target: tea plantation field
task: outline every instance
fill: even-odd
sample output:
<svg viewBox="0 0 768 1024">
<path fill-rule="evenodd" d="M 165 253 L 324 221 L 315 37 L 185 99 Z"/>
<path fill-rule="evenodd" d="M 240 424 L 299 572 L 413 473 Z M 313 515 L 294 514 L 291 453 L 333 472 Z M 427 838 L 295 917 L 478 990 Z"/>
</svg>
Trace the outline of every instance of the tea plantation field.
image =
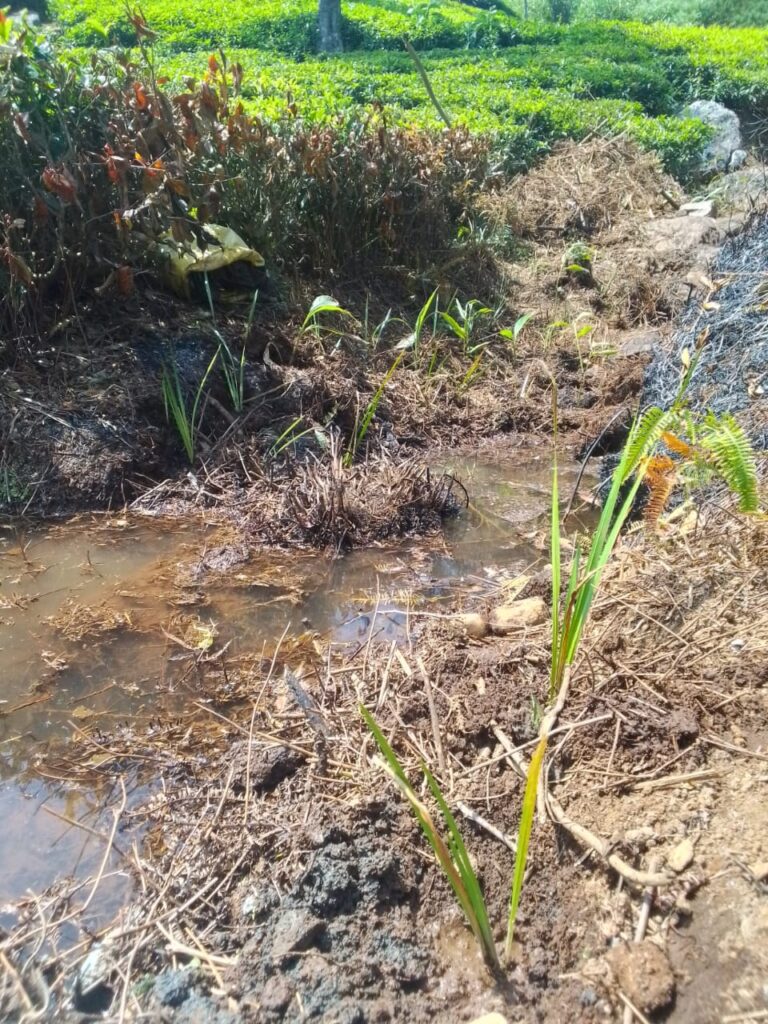
<svg viewBox="0 0 768 1024">
<path fill-rule="evenodd" d="M 346 53 L 332 57 L 317 54 L 316 5 L 312 0 L 212 1 L 202 7 L 192 0 L 147 0 L 142 9 L 158 39 L 156 45 L 163 73 L 178 82 L 205 74 L 210 53 L 222 50 L 244 70 L 242 96 L 247 110 L 270 120 L 290 114 L 318 124 L 341 118 L 363 118 L 375 108 L 392 122 L 417 127 L 442 127 L 441 121 L 401 40 L 406 36 L 420 53 L 434 88 L 452 123 L 491 137 L 507 170 L 525 166 L 560 137 L 580 138 L 594 132 L 624 133 L 659 152 L 669 170 L 685 175 L 708 135 L 701 123 L 680 117 L 684 103 L 694 98 L 714 98 L 754 118 L 768 113 L 768 31 L 628 22 L 578 22 L 573 25 L 529 21 L 447 0 L 437 3 L 402 0 L 360 0 L 343 4 Z M 75 47 L 129 45 L 134 39 L 129 21 L 110 0 L 55 0 L 54 14 L 68 42 Z"/>
</svg>

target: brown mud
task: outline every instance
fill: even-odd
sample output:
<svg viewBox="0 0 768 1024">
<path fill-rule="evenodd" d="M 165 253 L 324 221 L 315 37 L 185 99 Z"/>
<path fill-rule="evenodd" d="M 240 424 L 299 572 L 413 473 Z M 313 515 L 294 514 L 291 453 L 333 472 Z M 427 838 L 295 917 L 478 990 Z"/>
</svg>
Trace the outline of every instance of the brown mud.
<svg viewBox="0 0 768 1024">
<path fill-rule="evenodd" d="M 448 611 L 482 617 L 517 598 L 550 595 L 544 522 L 530 530 L 527 565 L 489 589 L 454 593 L 437 615 L 419 615 L 404 593 L 397 635 L 379 630 L 379 596 L 366 606 L 367 628 L 354 644 L 309 627 L 236 647 L 183 606 L 166 627 L 184 679 L 169 686 L 179 700 L 150 720 L 76 721 L 71 743 L 55 742 L 37 765 L 72 788 L 99 783 L 108 794 L 107 812 L 90 824 L 104 856 L 91 858 L 87 879 L 63 880 L 6 908 L 0 947 L 0 1016 L 6 1020 L 216 1022 L 257 1021 L 471 1021 L 494 1012 L 510 1024 L 585 1021 L 735 1024 L 768 1016 L 767 720 L 768 538 L 763 520 L 742 520 L 716 496 L 678 509 L 654 531 L 630 531 L 608 570 L 547 763 L 547 811 L 536 821 L 512 961 L 499 978 L 490 978 L 419 830 L 379 763 L 357 708 L 371 708 L 414 781 L 425 761 L 439 776 L 477 867 L 497 942 L 503 941 L 525 766 L 535 744 L 548 681 L 549 625 L 543 620 L 501 636 L 481 635 Z M 477 376 L 466 383 L 467 358 L 444 339 L 425 349 L 421 367 L 402 367 L 384 390 L 365 448 L 346 466 L 340 439 L 350 439 L 394 356 L 296 333 L 297 320 L 262 319 L 247 342 L 250 407 L 232 417 L 220 381 L 211 394 L 197 462 L 190 472 L 163 412 L 158 378 L 169 343 L 191 385 L 204 373 L 215 343 L 207 319 L 146 290 L 126 321 L 95 304 L 69 344 L 7 369 L 0 385 L 6 507 L 37 512 L 133 506 L 127 516 L 230 530 L 229 538 L 187 561 L 176 583 L 205 602 L 211 581 L 243 576 L 260 545 L 355 547 L 405 534 L 431 534 L 464 504 L 460 472 L 436 473 L 451 448 L 548 454 L 551 442 L 551 378 L 558 382 L 562 447 L 582 451 L 611 423 L 618 438 L 638 398 L 651 349 L 666 344 L 673 320 L 687 300 L 708 301 L 707 268 L 717 246 L 740 228 L 749 205 L 739 197 L 717 215 L 686 215 L 679 188 L 623 144 L 598 142 L 557 152 L 528 190 L 497 196 L 493 215 L 527 244 L 497 269 L 509 285 L 509 312 L 534 314 L 515 349 L 488 347 Z M 72 600 L 56 622 L 63 642 L 86 645 L 127 624 L 84 600 Z M 121 875 L 133 879 L 132 899 L 107 921 L 95 895 Z M 274 458 L 276 443 L 299 415 L 311 430 L 288 458 Z M 234 343 L 243 325 L 235 316 L 224 328 Z M 589 278 L 572 270 L 576 258 L 589 262 Z"/>
</svg>

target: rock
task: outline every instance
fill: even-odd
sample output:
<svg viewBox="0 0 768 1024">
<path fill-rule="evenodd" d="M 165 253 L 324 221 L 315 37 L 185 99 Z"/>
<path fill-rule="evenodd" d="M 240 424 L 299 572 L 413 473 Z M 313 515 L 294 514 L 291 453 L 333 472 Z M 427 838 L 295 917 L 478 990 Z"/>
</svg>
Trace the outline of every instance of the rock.
<svg viewBox="0 0 768 1024">
<path fill-rule="evenodd" d="M 649 246 L 657 256 L 666 256 L 693 252 L 703 246 L 711 245 L 716 246 L 723 240 L 723 235 L 714 219 L 709 217 L 691 217 L 684 215 L 649 221 L 644 228 Z"/>
<path fill-rule="evenodd" d="M 455 616 L 455 621 L 462 626 L 469 637 L 476 639 L 480 639 L 488 635 L 489 631 L 489 626 L 488 622 L 484 616 L 478 613 L 466 613 Z"/>
<path fill-rule="evenodd" d="M 741 128 L 739 118 L 732 110 L 717 102 L 709 100 L 696 100 L 684 109 L 683 116 L 691 118 L 697 118 L 714 129 L 714 136 L 702 152 L 700 169 L 703 174 L 714 174 L 728 171 L 735 152 L 742 151 Z"/>
<path fill-rule="evenodd" d="M 614 948 L 607 954 L 606 959 L 621 990 L 643 1014 L 652 1014 L 667 1007 L 671 1002 L 675 993 L 675 980 L 669 961 L 665 953 L 654 943 L 647 940 L 639 943 L 624 943 Z"/>
<path fill-rule="evenodd" d="M 503 636 L 515 630 L 543 623 L 548 618 L 549 612 L 547 605 L 542 597 L 531 597 L 497 607 L 491 613 L 489 621 L 491 630 L 494 634 Z"/>
<path fill-rule="evenodd" d="M 622 332 L 618 345 L 618 353 L 622 356 L 633 356 L 652 353 L 663 341 L 663 335 L 661 331 L 656 329 L 641 329 L 630 331 Z"/>
<path fill-rule="evenodd" d="M 680 207 L 679 212 L 688 216 L 711 217 L 715 217 L 715 203 L 711 200 L 704 200 L 700 201 L 696 201 L 684 204 Z"/>
<path fill-rule="evenodd" d="M 158 1003 L 162 1006 L 177 1008 L 183 1004 L 189 997 L 195 977 L 194 972 L 189 970 L 167 970 L 160 973 L 155 979 L 153 993 Z"/>
<path fill-rule="evenodd" d="M 109 984 L 110 976 L 114 968 L 112 959 L 109 954 L 105 943 L 98 943 L 91 949 L 79 968 L 75 981 L 73 1002 L 76 1010 L 84 1014 L 101 1014 L 110 1008 L 114 995 L 113 987 Z"/>
<path fill-rule="evenodd" d="M 761 861 L 749 866 L 749 869 L 753 876 L 758 881 L 763 882 L 768 881 L 768 861 Z"/>
<path fill-rule="evenodd" d="M 731 173 L 741 169 L 745 164 L 748 158 L 748 153 L 743 149 L 737 149 L 732 152 L 727 171 Z"/>
<path fill-rule="evenodd" d="M 304 908 L 291 908 L 284 911 L 276 925 L 274 931 L 272 947 L 272 955 L 274 959 L 279 960 L 292 954 L 304 951 L 314 946 L 316 941 L 324 932 L 326 927 L 323 921 Z"/>
<path fill-rule="evenodd" d="M 680 873 L 686 869 L 692 862 L 694 858 L 694 847 L 692 841 L 686 838 L 674 847 L 667 858 L 667 864 L 675 873 Z"/>
<path fill-rule="evenodd" d="M 469 1024 L 507 1024 L 506 1018 L 498 1012 L 492 1012 L 483 1015 L 472 1020 Z"/>
</svg>

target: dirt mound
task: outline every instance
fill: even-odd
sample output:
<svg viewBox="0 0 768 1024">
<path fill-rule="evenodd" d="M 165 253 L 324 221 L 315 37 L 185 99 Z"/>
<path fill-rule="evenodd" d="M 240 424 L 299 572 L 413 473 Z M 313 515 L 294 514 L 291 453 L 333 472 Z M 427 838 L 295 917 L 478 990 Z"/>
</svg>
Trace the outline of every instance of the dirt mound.
<svg viewBox="0 0 768 1024">
<path fill-rule="evenodd" d="M 628 220 L 664 213 L 682 197 L 679 185 L 663 171 L 657 157 L 624 138 L 561 143 L 538 167 L 515 179 L 502 191 L 486 200 L 485 210 L 494 222 L 505 224 L 522 237 L 546 241 L 556 237 L 593 237 L 609 231 L 619 223 L 625 228 Z"/>
</svg>

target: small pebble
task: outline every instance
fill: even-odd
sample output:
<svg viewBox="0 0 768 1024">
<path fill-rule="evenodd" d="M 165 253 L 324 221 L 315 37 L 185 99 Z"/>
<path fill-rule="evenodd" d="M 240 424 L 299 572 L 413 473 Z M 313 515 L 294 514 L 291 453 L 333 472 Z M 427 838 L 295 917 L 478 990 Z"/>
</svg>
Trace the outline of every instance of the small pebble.
<svg viewBox="0 0 768 1024">
<path fill-rule="evenodd" d="M 667 863 L 670 869 L 677 873 L 684 871 L 692 862 L 694 858 L 694 847 L 692 841 L 686 838 L 674 847 L 667 859 Z"/>
</svg>

